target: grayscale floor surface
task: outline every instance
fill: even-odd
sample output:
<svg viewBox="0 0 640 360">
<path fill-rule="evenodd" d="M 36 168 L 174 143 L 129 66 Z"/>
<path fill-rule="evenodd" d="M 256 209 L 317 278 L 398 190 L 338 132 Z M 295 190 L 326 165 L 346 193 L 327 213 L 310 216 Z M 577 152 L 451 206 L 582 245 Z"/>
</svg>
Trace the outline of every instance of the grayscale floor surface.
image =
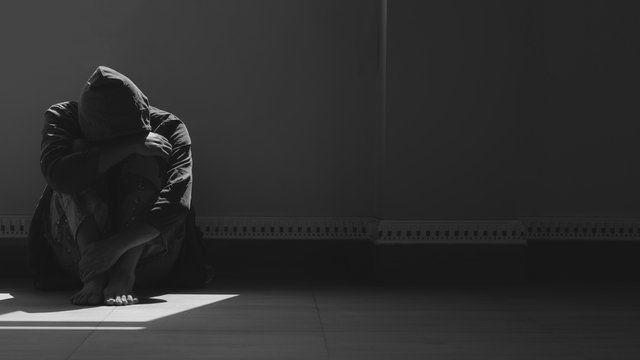
<svg viewBox="0 0 640 360">
<path fill-rule="evenodd" d="M 0 294 L 0 359 L 348 359 L 638 359 L 640 355 L 640 290 L 638 284 L 593 285 L 555 284 L 506 287 L 429 287 L 416 288 L 294 283 L 215 283 L 204 289 L 187 292 L 154 292 L 144 303 L 125 307 L 76 307 L 68 303 L 71 292 L 40 292 L 33 290 L 27 280 L 3 281 Z"/>
</svg>

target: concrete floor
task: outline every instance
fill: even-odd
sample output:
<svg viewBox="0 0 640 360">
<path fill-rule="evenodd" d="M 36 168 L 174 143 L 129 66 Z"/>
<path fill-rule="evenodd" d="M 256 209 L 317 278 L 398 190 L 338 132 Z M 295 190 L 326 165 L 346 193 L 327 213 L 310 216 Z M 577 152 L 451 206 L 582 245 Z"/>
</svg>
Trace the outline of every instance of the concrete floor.
<svg viewBox="0 0 640 360">
<path fill-rule="evenodd" d="M 640 290 L 638 284 L 592 285 L 560 284 L 511 287 L 450 287 L 414 288 L 298 283 L 215 283 L 207 288 L 192 292 L 155 292 L 142 304 L 126 307 L 74 307 L 67 302 L 71 292 L 41 293 L 30 288 L 29 280 L 3 280 L 0 287 L 0 359 L 375 359 L 637 359 L 640 354 Z"/>
</svg>

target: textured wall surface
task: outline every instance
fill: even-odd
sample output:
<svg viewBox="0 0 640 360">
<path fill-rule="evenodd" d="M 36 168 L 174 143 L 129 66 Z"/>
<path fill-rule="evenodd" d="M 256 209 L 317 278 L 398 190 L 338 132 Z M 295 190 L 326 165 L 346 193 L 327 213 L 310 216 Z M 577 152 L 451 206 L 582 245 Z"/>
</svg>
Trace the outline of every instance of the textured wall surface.
<svg viewBox="0 0 640 360">
<path fill-rule="evenodd" d="M 43 112 L 51 103 L 77 99 L 85 81 L 98 64 L 111 66 L 131 77 L 148 96 L 152 104 L 175 113 L 187 123 L 193 140 L 195 204 L 199 214 L 237 216 L 367 216 L 373 212 L 375 145 L 375 121 L 379 99 L 378 76 L 379 3 L 365 0 L 339 1 L 235 1 L 92 1 L 28 1 L 7 3 L 0 15 L 0 37 L 2 44 L 3 85 L 0 89 L 3 117 L 0 127 L 5 136 L 0 144 L 0 160 L 3 164 L 0 213 L 27 214 L 32 211 L 44 183 L 38 167 L 40 132 Z"/>
<path fill-rule="evenodd" d="M 510 219 L 532 216 L 634 217 L 640 214 L 639 197 L 640 168 L 634 164 L 640 151 L 637 101 L 640 70 L 637 66 L 639 58 L 640 23 L 637 19 L 639 5 L 631 2 L 581 1 L 393 1 L 389 2 L 389 58 L 385 164 L 381 189 L 382 217 L 388 219 Z"/>
<path fill-rule="evenodd" d="M 38 168 L 39 145 L 43 111 L 54 102 L 76 99 L 86 78 L 98 64 L 110 65 L 130 76 L 147 94 L 153 104 L 179 115 L 188 125 L 194 142 L 195 176 L 195 204 L 201 216 L 349 217 L 372 216 L 390 220 L 506 220 L 524 217 L 635 217 L 640 214 L 640 170 L 635 161 L 640 150 L 637 102 L 640 79 L 638 6 L 631 2 L 583 1 L 388 1 L 386 116 L 381 116 L 381 8 L 383 1 L 254 0 L 188 1 L 27 1 L 6 3 L 0 15 L 3 77 L 0 158 L 3 168 L 0 192 L 0 214 L 30 214 L 44 184 Z"/>
</svg>

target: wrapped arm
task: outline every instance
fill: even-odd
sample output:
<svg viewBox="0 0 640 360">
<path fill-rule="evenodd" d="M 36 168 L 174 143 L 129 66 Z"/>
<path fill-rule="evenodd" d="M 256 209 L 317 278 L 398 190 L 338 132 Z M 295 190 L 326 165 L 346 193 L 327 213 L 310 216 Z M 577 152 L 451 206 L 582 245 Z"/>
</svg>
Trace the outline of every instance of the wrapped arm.
<svg viewBox="0 0 640 360">
<path fill-rule="evenodd" d="M 45 126 L 42 132 L 41 156 L 40 163 L 42 172 L 47 182 L 54 190 L 64 193 L 82 192 L 101 177 L 103 173 L 119 162 L 138 150 L 144 142 L 144 138 L 134 135 L 124 137 L 112 140 L 99 146 L 87 147 L 77 121 L 77 105 L 71 102 L 54 105 L 45 112 Z"/>
<path fill-rule="evenodd" d="M 164 184 L 160 192 L 158 197 L 147 215 L 140 219 L 139 221 L 150 225 L 162 232 L 176 223 L 183 220 L 186 216 L 190 209 L 191 201 L 192 179 L 192 170 L 191 141 L 185 125 L 180 122 L 171 136 L 167 136 L 173 147 L 169 162 L 169 166 L 165 177 Z"/>
<path fill-rule="evenodd" d="M 54 190 L 65 193 L 79 192 L 87 188 L 101 176 L 98 170 L 100 150 L 96 148 L 74 151 L 74 141 L 81 138 L 82 134 L 77 123 L 77 104 L 71 102 L 54 105 L 45 112 L 45 123 L 42 133 L 40 164 L 42 172 L 47 182 Z"/>
</svg>

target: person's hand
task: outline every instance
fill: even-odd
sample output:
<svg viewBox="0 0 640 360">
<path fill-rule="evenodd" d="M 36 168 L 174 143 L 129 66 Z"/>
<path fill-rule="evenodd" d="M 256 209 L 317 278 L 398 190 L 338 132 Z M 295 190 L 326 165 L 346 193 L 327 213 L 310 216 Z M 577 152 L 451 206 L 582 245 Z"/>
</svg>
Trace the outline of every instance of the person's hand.
<svg viewBox="0 0 640 360">
<path fill-rule="evenodd" d="M 168 140 L 163 136 L 153 132 L 149 132 L 143 140 L 139 144 L 136 148 L 136 153 L 143 156 L 156 156 L 161 157 L 164 161 L 168 161 L 172 150 L 172 146 Z"/>
</svg>

